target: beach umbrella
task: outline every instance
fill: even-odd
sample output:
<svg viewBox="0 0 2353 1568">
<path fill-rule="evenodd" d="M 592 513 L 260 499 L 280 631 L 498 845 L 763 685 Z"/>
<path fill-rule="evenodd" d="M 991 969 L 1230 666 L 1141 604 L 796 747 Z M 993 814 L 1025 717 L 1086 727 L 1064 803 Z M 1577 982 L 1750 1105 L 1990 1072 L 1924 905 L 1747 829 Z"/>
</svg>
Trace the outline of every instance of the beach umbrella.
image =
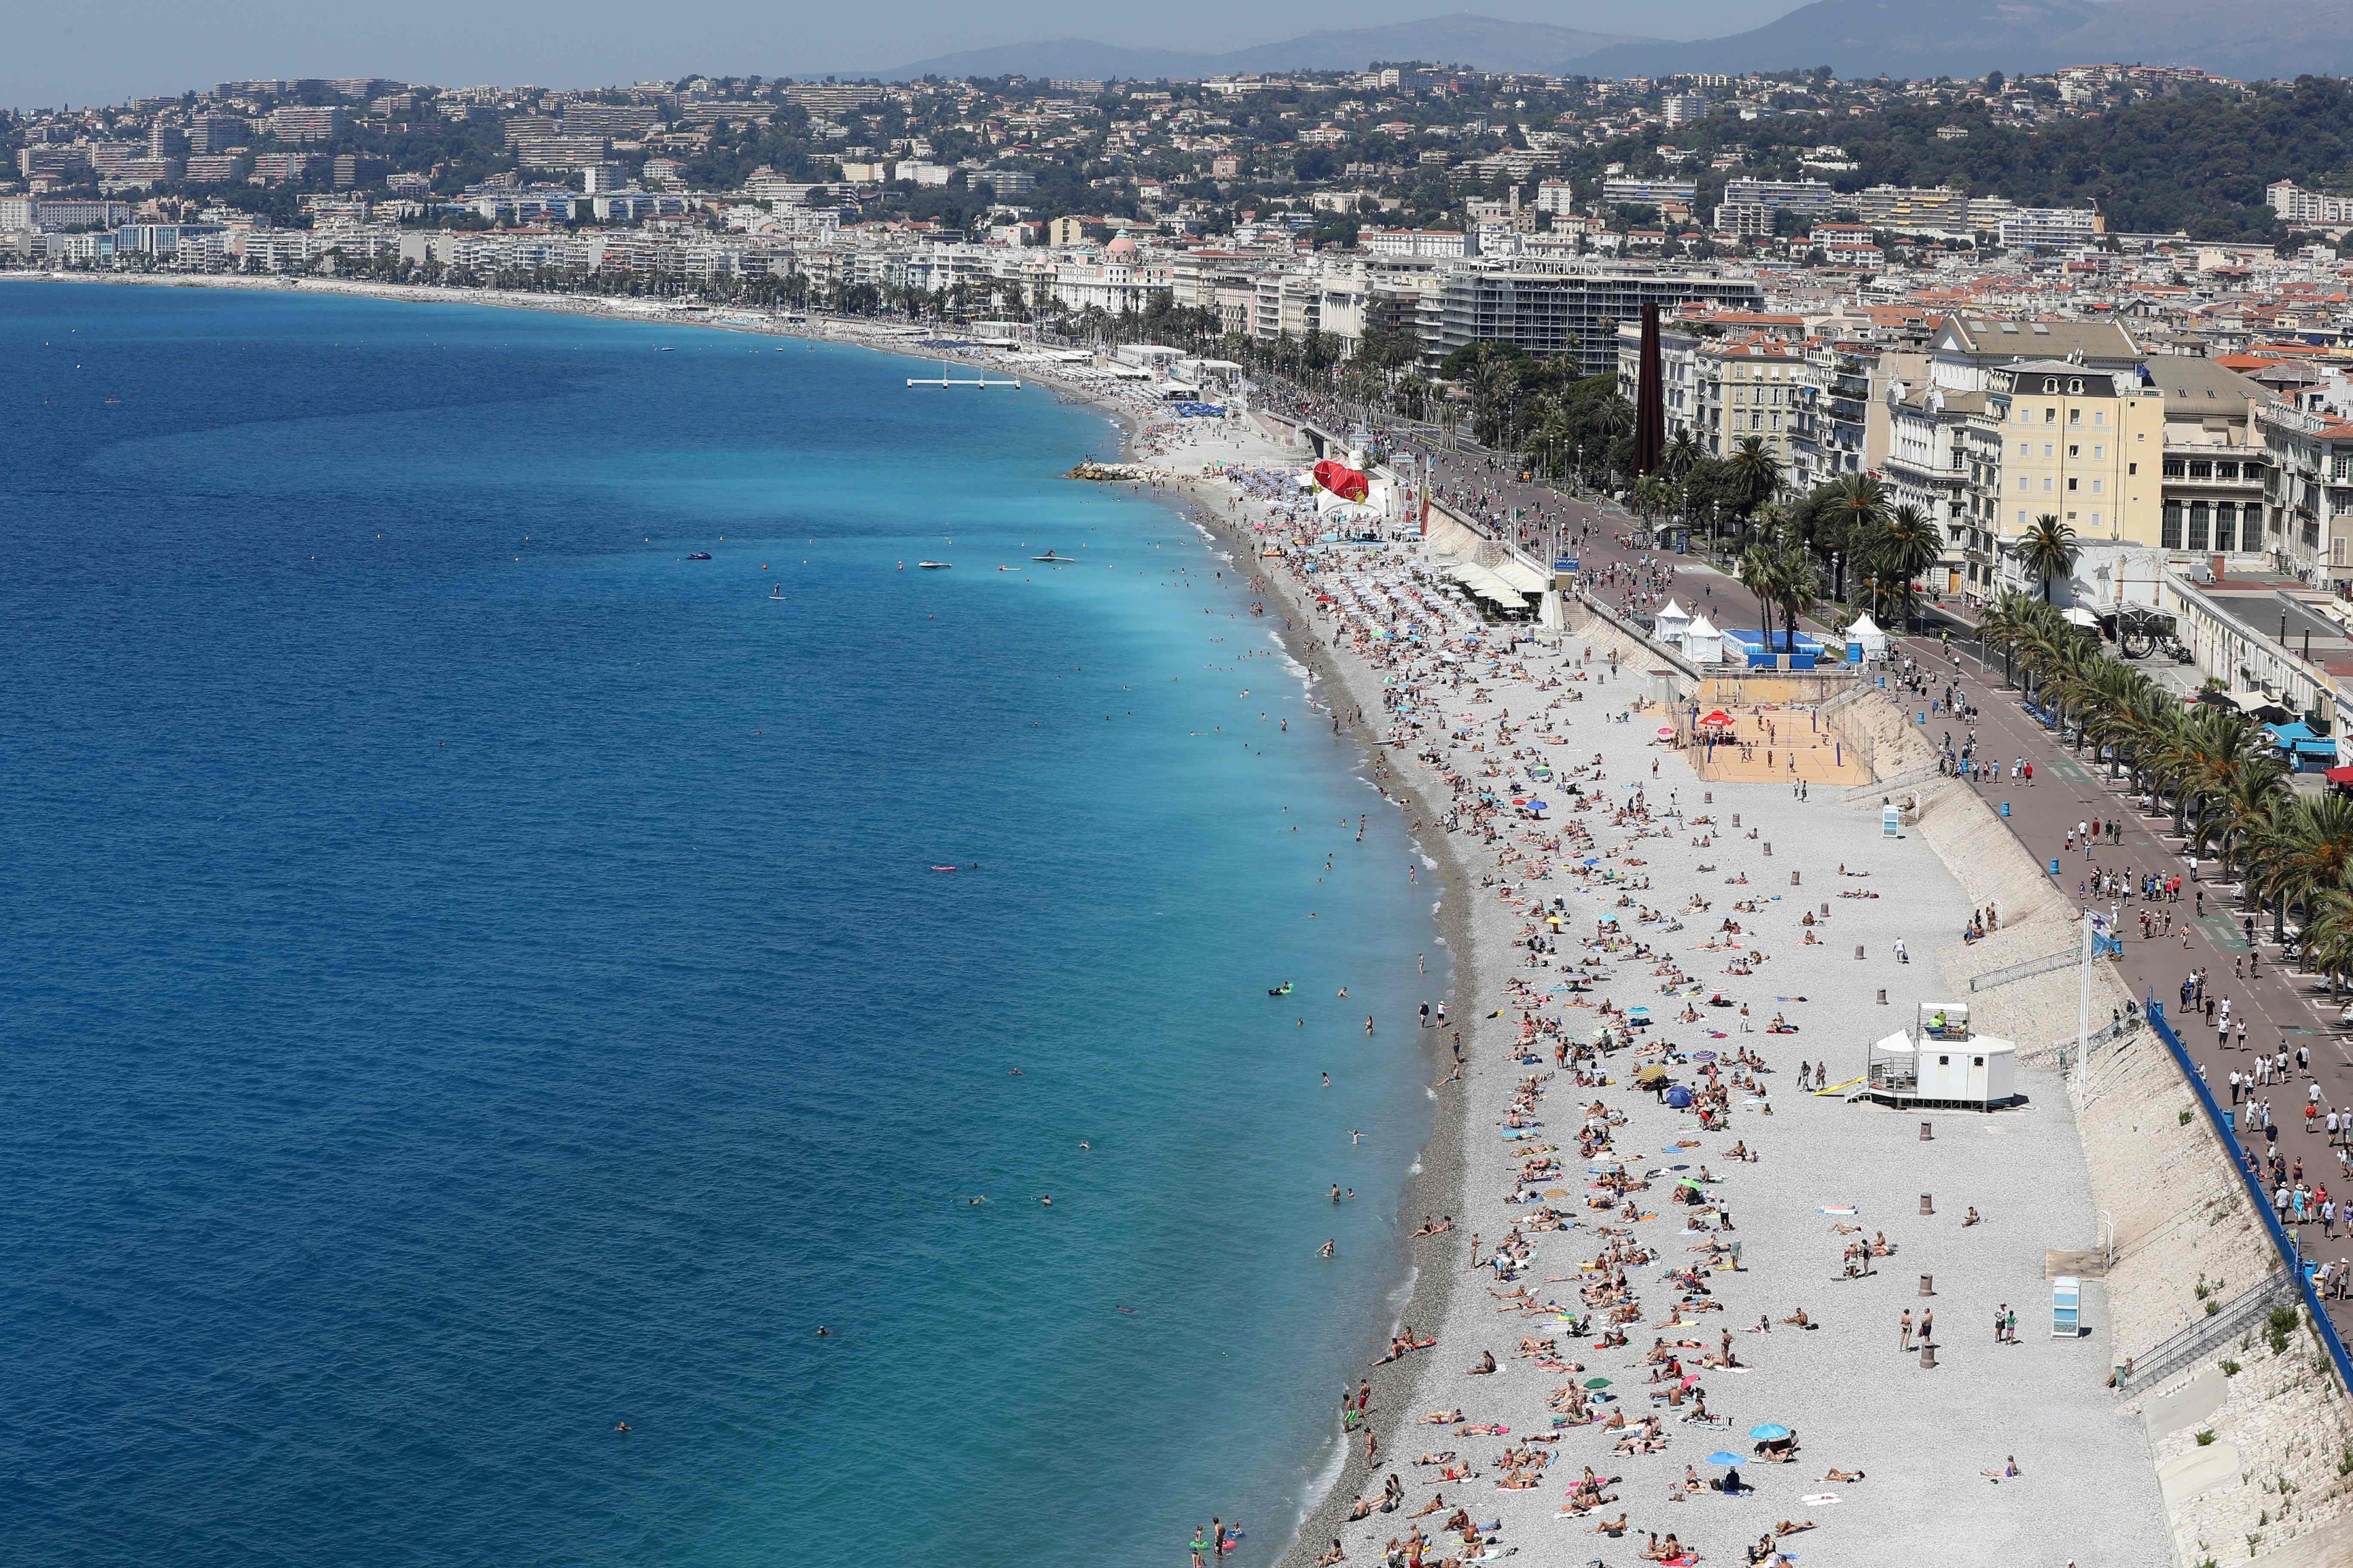
<svg viewBox="0 0 2353 1568">
<path fill-rule="evenodd" d="M 1611 1386 L 1612 1380 L 1606 1377 L 1597 1376 L 1585 1381 L 1582 1386 L 1589 1390 L 1597 1390 Z"/>
<path fill-rule="evenodd" d="M 1674 738 L 1676 731 L 1671 727 L 1662 726 L 1657 732 L 1657 738 L 1662 740 L 1669 740 Z"/>
<path fill-rule="evenodd" d="M 1722 710 L 1718 710 L 1708 714 L 1699 721 L 1703 728 L 1723 728 L 1731 726 L 1734 722 L 1733 719 Z"/>
<path fill-rule="evenodd" d="M 1717 1059 L 1717 1053 L 1711 1050 L 1702 1050 L 1692 1053 L 1692 1059 L 1695 1061 L 1711 1062 Z"/>
<path fill-rule="evenodd" d="M 1696 1190 L 1702 1190 L 1702 1184 L 1695 1178 L 1686 1176 L 1679 1178 L 1676 1184 L 1688 1187 Z"/>
<path fill-rule="evenodd" d="M 1777 1424 L 1764 1424 L 1750 1429 L 1748 1435 L 1751 1438 L 1762 1441 L 1776 1441 L 1787 1438 L 1791 1435 L 1788 1427 Z"/>
<path fill-rule="evenodd" d="M 1646 1084 L 1664 1079 L 1668 1076 L 1665 1068 L 1655 1064 L 1641 1067 L 1634 1075 L 1636 1082 Z"/>
<path fill-rule="evenodd" d="M 1706 1457 L 1704 1462 L 1715 1465 L 1733 1466 L 1742 1462 L 1739 1457 L 1725 1451 L 1720 1450 Z"/>
<path fill-rule="evenodd" d="M 1669 1089 L 1666 1098 L 1667 1103 L 1672 1107 L 1677 1109 L 1687 1108 L 1693 1100 L 1688 1089 L 1679 1085 Z"/>
</svg>

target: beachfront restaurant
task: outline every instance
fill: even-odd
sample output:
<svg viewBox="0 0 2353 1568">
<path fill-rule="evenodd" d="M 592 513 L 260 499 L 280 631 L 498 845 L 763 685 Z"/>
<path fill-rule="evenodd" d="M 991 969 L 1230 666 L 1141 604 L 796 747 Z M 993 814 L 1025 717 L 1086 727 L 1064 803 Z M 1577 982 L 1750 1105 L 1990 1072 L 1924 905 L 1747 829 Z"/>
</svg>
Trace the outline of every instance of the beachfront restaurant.
<svg viewBox="0 0 2353 1568">
<path fill-rule="evenodd" d="M 1725 658 L 1756 668 L 1813 669 L 1825 647 L 1819 639 L 1784 630 L 1741 629 L 1726 628 L 1722 633 Z"/>
<path fill-rule="evenodd" d="M 2333 739 L 2318 735 L 2306 724 L 2300 722 L 2271 723 L 2265 727 L 2274 743 L 2294 772 L 2321 772 L 2334 768 L 2337 763 L 2337 746 Z"/>
<path fill-rule="evenodd" d="M 2015 1043 L 1973 1032 L 1965 1003 L 1920 1003 L 1915 1030 L 1893 1034 L 1868 1047 L 1864 1094 L 1877 1103 L 1898 1107 L 1989 1110 L 2015 1100 Z"/>
</svg>

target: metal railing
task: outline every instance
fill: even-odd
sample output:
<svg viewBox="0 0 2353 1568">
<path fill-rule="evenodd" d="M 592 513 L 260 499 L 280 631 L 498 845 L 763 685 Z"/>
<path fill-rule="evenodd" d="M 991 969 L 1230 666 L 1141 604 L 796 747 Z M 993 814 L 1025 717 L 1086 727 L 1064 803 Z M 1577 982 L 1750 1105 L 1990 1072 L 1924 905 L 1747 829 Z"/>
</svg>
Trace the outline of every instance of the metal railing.
<svg viewBox="0 0 2353 1568">
<path fill-rule="evenodd" d="M 2079 964 L 2082 955 L 2073 947 L 2023 961 L 1971 977 L 1968 987 L 1972 993 L 1993 989 L 2015 981 Z"/>
<path fill-rule="evenodd" d="M 2147 1003 L 2147 1018 L 2175 1060 L 2232 1161 L 2252 1203 L 2291 1275 L 2308 1318 L 2335 1366 L 2340 1388 L 2353 1393 L 2353 1359 L 2317 1295 L 2293 1234 L 2282 1224 L 2253 1169 L 2226 1110 L 2221 1106 L 2165 1016 L 2163 1005 L 2151 996 Z"/>
<path fill-rule="evenodd" d="M 2204 1359 L 2207 1354 L 2244 1331 L 2276 1303 L 2295 1293 L 2294 1279 L 2287 1270 L 2271 1272 L 2254 1287 L 2164 1341 L 2141 1356 L 2134 1358 L 2131 1373 L 2118 1382 L 2119 1394 L 2133 1394 L 2178 1371 Z"/>
</svg>

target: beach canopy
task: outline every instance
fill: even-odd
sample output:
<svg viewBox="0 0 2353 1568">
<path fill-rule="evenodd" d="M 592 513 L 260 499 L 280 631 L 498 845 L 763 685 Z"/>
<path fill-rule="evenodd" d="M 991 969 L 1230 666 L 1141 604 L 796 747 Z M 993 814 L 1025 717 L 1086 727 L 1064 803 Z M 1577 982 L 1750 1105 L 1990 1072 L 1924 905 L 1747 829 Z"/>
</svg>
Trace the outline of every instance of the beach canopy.
<svg viewBox="0 0 2353 1568">
<path fill-rule="evenodd" d="M 1715 710 L 1697 721 L 1702 728 L 1717 729 L 1731 727 L 1735 721 L 1729 715 L 1721 710 Z"/>
<path fill-rule="evenodd" d="M 1704 664 L 1720 662 L 1724 657 L 1724 641 L 1722 632 L 1714 626 L 1704 615 L 1695 616 L 1683 640 L 1682 647 L 1685 658 L 1694 663 Z"/>
<path fill-rule="evenodd" d="M 1693 624 L 1692 616 L 1671 597 L 1666 605 L 1656 614 L 1653 622 L 1654 634 L 1659 641 L 1672 645 L 1682 641 Z"/>
</svg>

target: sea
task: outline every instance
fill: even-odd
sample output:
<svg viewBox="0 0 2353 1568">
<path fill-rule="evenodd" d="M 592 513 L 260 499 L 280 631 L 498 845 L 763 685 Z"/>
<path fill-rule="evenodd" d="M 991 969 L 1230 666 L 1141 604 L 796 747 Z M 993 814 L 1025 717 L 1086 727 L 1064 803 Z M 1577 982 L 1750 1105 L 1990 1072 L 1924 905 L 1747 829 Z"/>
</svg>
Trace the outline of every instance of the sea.
<svg viewBox="0 0 2353 1568">
<path fill-rule="evenodd" d="M 10 1555 L 23 1563 L 766 1564 L 810 1554 L 896 1564 L 1180 1564 L 1197 1526 L 1240 1523 L 1236 1565 L 1270 1563 L 1336 1465 L 1336 1403 L 1389 1331 L 1408 1285 L 1398 1205 L 1436 1110 L 1414 1009 L 1445 992 L 1430 870 L 1260 615 L 1239 563 L 1163 500 L 1059 476 L 1119 439 L 1104 414 L 1041 389 L 908 388 L 919 359 L 690 326 L 302 292 L 0 282 L 0 1463 Z"/>
</svg>

